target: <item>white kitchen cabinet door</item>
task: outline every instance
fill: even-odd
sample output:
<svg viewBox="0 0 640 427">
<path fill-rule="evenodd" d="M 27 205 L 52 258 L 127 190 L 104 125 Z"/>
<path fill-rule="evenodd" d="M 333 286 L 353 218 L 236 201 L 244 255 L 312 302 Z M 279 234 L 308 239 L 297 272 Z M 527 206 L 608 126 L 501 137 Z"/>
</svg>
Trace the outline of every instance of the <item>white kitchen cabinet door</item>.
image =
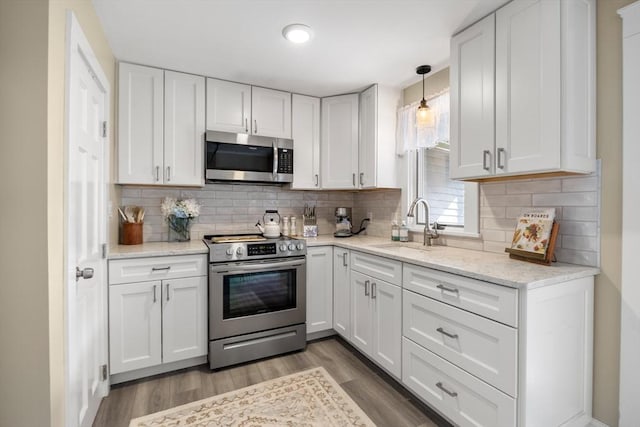
<svg viewBox="0 0 640 427">
<path fill-rule="evenodd" d="M 401 379 L 402 312 L 401 287 L 393 285 L 380 280 L 373 279 L 371 287 L 371 297 L 373 304 L 373 310 L 371 323 L 373 324 L 372 356 L 374 360 L 398 379 Z"/>
<path fill-rule="evenodd" d="M 378 87 L 375 85 L 360 93 L 359 108 L 359 159 L 358 163 L 359 167 L 358 184 L 359 188 L 375 188 L 377 185 L 377 175 L 376 171 L 377 167 L 378 125 Z"/>
<path fill-rule="evenodd" d="M 450 178 L 482 177 L 493 174 L 495 157 L 494 150 L 495 138 L 494 125 L 495 35 L 495 15 L 491 14 L 451 39 L 450 87 L 451 103 L 450 128 L 451 147 L 450 156 Z"/>
<path fill-rule="evenodd" d="M 163 142 L 164 72 L 160 69 L 125 63 L 119 63 L 118 98 L 119 102 L 118 115 L 118 175 L 117 182 L 121 184 L 157 184 L 162 183 L 163 176 L 164 154 Z"/>
<path fill-rule="evenodd" d="M 312 247 L 307 249 L 307 260 L 306 275 L 307 279 L 306 294 L 307 318 L 306 322 L 307 326 L 307 333 L 312 333 L 331 329 L 333 325 L 333 321 L 332 317 L 333 311 L 333 247 L 329 246 L 323 247 Z"/>
<path fill-rule="evenodd" d="M 543 171 L 561 168 L 561 152 L 560 148 L 562 141 L 561 116 L 561 2 L 540 0 L 518 0 L 508 4 L 496 11 L 496 88 L 496 135 L 495 174 Z M 570 126 L 579 126 L 578 122 Z"/>
<path fill-rule="evenodd" d="M 322 98 L 321 166 L 322 185 L 323 189 L 353 189 L 358 188 L 358 124 L 359 98 L 358 93 Z"/>
<path fill-rule="evenodd" d="M 350 288 L 351 292 L 350 296 L 351 318 L 351 343 L 367 355 L 371 355 L 373 347 L 372 301 L 370 296 L 371 288 L 371 278 L 356 271 L 351 271 L 351 276 L 350 280 L 351 284 Z"/>
<path fill-rule="evenodd" d="M 294 142 L 294 173 L 291 189 L 320 189 L 320 99 L 315 97 L 292 94 L 292 138 Z"/>
<path fill-rule="evenodd" d="M 164 182 L 171 185 L 204 186 L 203 160 L 205 123 L 205 81 L 204 77 L 188 74 L 165 71 L 164 146 Z"/>
<path fill-rule="evenodd" d="M 258 87 L 253 86 L 252 89 L 252 134 L 280 138 L 291 138 L 291 93 Z"/>
<path fill-rule="evenodd" d="M 131 284 L 115 285 L 109 286 L 109 319 L 110 353 L 110 375 L 123 372 L 157 365 L 162 362 L 161 334 L 162 329 L 161 312 L 161 281 L 151 281 Z"/>
<path fill-rule="evenodd" d="M 207 355 L 207 278 L 203 276 L 189 278 L 166 280 L 162 282 L 162 362 L 167 363 Z"/>
<path fill-rule="evenodd" d="M 351 340 L 350 315 L 350 265 L 350 254 L 348 250 L 334 246 L 333 269 L 333 329 L 347 340 Z"/>
<path fill-rule="evenodd" d="M 206 130 L 212 130 L 239 133 L 250 133 L 251 109 L 251 86 L 243 84 L 210 78 L 206 78 Z"/>
</svg>

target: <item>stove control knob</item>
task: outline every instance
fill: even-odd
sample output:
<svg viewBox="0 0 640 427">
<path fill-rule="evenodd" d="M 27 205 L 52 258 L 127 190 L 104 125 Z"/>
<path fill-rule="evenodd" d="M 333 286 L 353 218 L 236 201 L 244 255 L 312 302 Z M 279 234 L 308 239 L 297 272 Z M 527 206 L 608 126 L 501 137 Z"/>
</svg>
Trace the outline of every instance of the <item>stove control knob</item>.
<svg viewBox="0 0 640 427">
<path fill-rule="evenodd" d="M 291 243 L 288 245 L 288 249 L 291 251 L 294 251 L 296 248 L 295 244 Z"/>
<path fill-rule="evenodd" d="M 226 250 L 226 254 L 229 256 L 231 256 L 235 253 L 234 252 L 233 248 L 229 248 Z"/>
<path fill-rule="evenodd" d="M 302 243 L 298 243 L 296 246 L 297 249 L 299 250 L 303 250 L 304 246 Z"/>
<path fill-rule="evenodd" d="M 279 248 L 281 252 L 287 251 L 287 245 L 285 244 L 281 244 Z"/>
<path fill-rule="evenodd" d="M 242 247 L 238 247 L 236 250 L 236 254 L 240 256 L 244 254 L 244 249 Z"/>
</svg>

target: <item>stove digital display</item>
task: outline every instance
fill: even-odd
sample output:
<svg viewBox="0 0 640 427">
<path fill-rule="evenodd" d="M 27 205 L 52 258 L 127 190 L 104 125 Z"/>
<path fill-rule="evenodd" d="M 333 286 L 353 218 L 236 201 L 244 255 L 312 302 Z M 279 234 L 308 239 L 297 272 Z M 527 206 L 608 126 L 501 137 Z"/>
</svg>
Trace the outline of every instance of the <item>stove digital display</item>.
<svg viewBox="0 0 640 427">
<path fill-rule="evenodd" d="M 259 244 L 251 244 L 247 245 L 248 256 L 252 256 L 271 255 L 276 254 L 276 243 L 261 243 Z"/>
</svg>

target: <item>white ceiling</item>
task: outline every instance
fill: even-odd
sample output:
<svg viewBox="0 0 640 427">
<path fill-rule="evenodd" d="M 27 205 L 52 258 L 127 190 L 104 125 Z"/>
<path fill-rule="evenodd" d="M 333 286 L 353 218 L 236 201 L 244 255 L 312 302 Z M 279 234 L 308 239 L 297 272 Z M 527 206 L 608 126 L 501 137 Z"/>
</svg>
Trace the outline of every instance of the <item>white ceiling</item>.
<svg viewBox="0 0 640 427">
<path fill-rule="evenodd" d="M 118 60 L 138 63 L 317 96 L 323 96 L 357 91 L 373 83 L 404 87 L 420 79 L 414 70 L 420 64 L 431 64 L 435 71 L 448 65 L 450 36 L 504 4 L 508 0 L 92 0 L 114 54 Z M 306 45 L 294 45 L 281 36 L 282 27 L 292 23 L 302 23 L 311 26 L 315 36 Z"/>
</svg>

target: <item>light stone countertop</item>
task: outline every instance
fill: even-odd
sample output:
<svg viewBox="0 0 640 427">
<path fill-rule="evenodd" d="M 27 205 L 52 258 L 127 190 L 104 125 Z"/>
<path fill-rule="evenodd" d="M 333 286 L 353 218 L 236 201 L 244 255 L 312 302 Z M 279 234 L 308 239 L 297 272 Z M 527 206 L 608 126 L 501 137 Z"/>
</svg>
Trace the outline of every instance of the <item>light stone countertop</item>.
<svg viewBox="0 0 640 427">
<path fill-rule="evenodd" d="M 599 269 L 593 267 L 559 263 L 553 263 L 548 266 L 510 259 L 507 253 L 501 254 L 442 246 L 424 247 L 420 242 L 393 242 L 389 239 L 363 236 L 355 236 L 347 238 L 336 238 L 330 235 L 306 239 L 308 247 L 330 245 L 395 259 L 400 261 L 514 288 L 523 289 L 532 289 L 580 278 L 599 274 Z"/>
<path fill-rule="evenodd" d="M 551 266 L 546 266 L 510 259 L 507 254 L 500 254 L 443 246 L 434 246 L 426 248 L 417 242 L 393 242 L 389 239 L 369 236 L 355 236 L 347 238 L 336 238 L 331 235 L 322 235 L 316 238 L 306 238 L 309 247 L 330 245 L 363 252 L 442 271 L 514 288 L 531 289 L 575 279 L 599 274 L 599 268 L 553 262 Z M 115 245 L 110 248 L 109 259 L 119 259 L 174 255 L 207 254 L 209 249 L 200 239 L 187 242 L 150 242 L 139 245 Z"/>
</svg>

